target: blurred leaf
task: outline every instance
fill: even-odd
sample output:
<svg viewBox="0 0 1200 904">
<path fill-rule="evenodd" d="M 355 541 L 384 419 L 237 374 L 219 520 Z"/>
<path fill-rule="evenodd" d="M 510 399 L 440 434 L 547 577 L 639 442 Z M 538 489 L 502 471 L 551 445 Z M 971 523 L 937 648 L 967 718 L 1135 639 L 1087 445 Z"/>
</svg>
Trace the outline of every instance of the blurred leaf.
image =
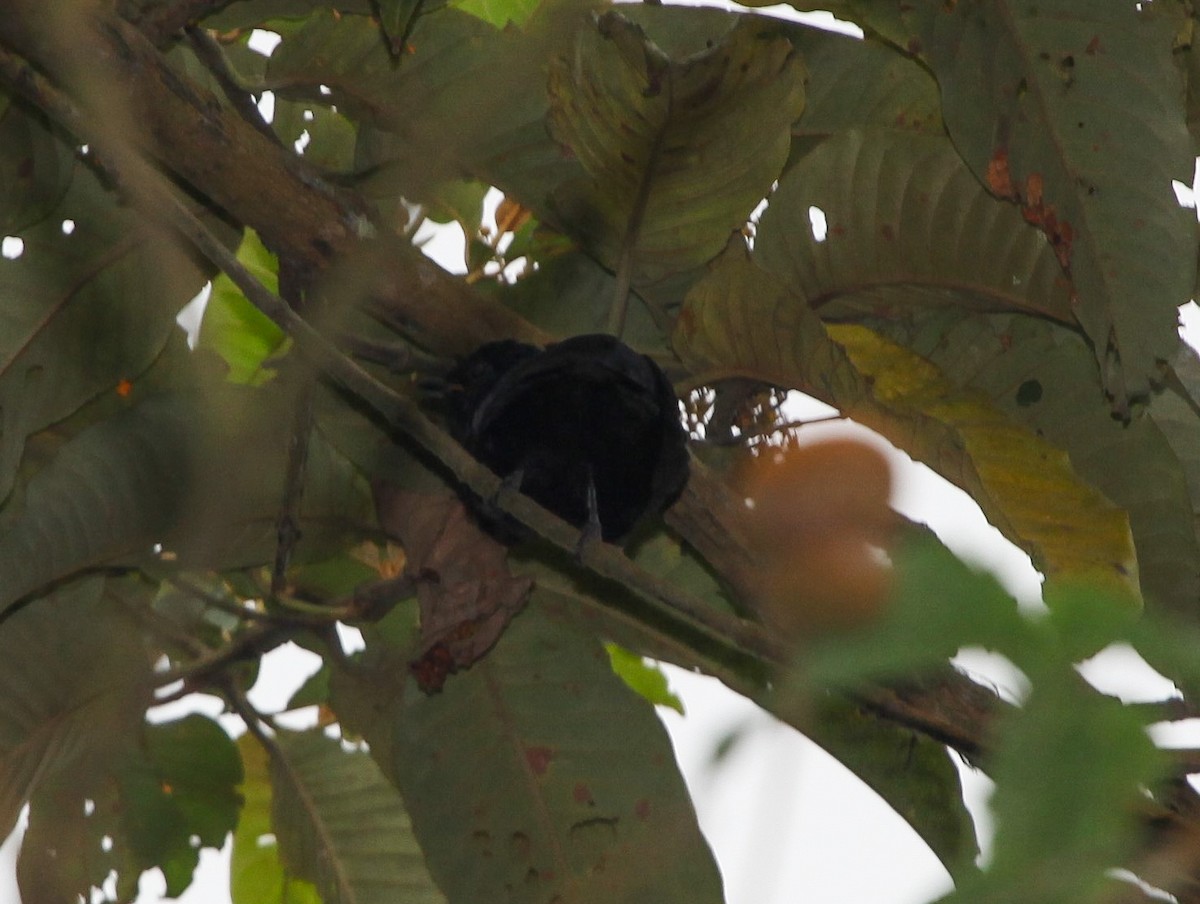
<svg viewBox="0 0 1200 904">
<path fill-rule="evenodd" d="M 721 900 L 720 880 L 699 830 L 662 726 L 650 707 L 613 674 L 605 649 L 587 633 L 543 612 L 534 599 L 483 661 L 449 679 L 440 695 L 420 695 L 410 679 L 401 687 L 385 656 L 378 669 L 362 673 L 333 700 L 340 714 L 351 696 L 379 695 L 351 726 L 362 732 L 403 793 L 432 872 L 451 902 L 466 904 L 489 900 L 542 901 L 555 894 L 575 902 Z"/>
<path fill-rule="evenodd" d="M 800 727 L 803 733 L 831 754 L 872 789 L 911 825 L 958 883 L 978 870 L 974 863 L 979 850 L 972 816 L 963 802 L 959 771 L 945 745 L 870 715 L 839 696 L 823 696 Z"/>
<path fill-rule="evenodd" d="M 260 385 L 273 377 L 275 372 L 263 366 L 269 359 L 287 347 L 288 341 L 282 330 L 247 299 L 223 272 L 213 282 L 212 292 L 205 309 L 198 342 L 199 348 L 209 350 L 220 356 L 229 366 L 228 379 L 235 383 Z M 254 231 L 247 230 L 238 251 L 238 259 L 263 287 L 273 293 L 278 293 L 278 260 L 264 247 Z"/>
<path fill-rule="evenodd" d="M 54 135 L 43 120 L 31 114 L 21 105 L 11 103 L 7 95 L 0 94 L 0 237 L 21 234 L 22 230 L 40 221 L 54 209 L 68 190 L 76 165 L 71 149 Z"/>
<path fill-rule="evenodd" d="M 895 680 L 941 666 L 963 647 L 975 646 L 1005 655 L 1021 668 L 1035 664 L 1044 653 L 1037 631 L 1021 616 L 1014 600 L 991 575 L 973 570 L 956 558 L 928 529 L 914 530 L 890 553 L 896 563 L 895 590 L 878 623 L 856 631 L 816 639 L 804 653 L 800 675 L 813 686 L 852 686 L 865 680 Z"/>
<path fill-rule="evenodd" d="M 104 579 L 90 578 L 67 584 L 5 617 L 0 628 L 0 834 L 8 835 L 24 802 L 30 801 L 30 819 L 18 860 L 18 879 L 24 900 L 30 903 L 71 900 L 103 881 L 126 844 L 118 827 L 117 786 L 113 776 L 127 764 L 141 759 L 137 744 L 150 694 L 150 661 L 122 599 L 106 594 Z M 105 835 L 115 840 L 107 850 L 100 845 Z"/>
<path fill-rule="evenodd" d="M 1033 676 L 1033 690 L 1019 711 L 1012 713 L 1002 731 L 994 765 L 996 836 L 992 863 L 976 880 L 964 882 L 948 902 L 989 902 L 1016 898 L 1032 904 L 1103 900 L 1109 869 L 1125 860 L 1138 843 L 1140 832 L 1135 813 L 1145 798 L 1144 788 L 1161 778 L 1166 757 L 1154 747 L 1138 714 L 1114 699 L 1097 694 L 1068 679 L 1071 673 L 1058 663 Z"/>
<path fill-rule="evenodd" d="M 0 530 L 0 612 L 26 593 L 84 569 L 129 562 L 149 562 L 156 542 L 176 558 L 229 567 L 262 563 L 274 553 L 290 420 L 274 392 L 227 386 L 204 393 L 172 393 L 155 396 L 89 428 L 62 447 L 54 460 L 32 477 Z M 369 518 L 366 488 L 358 474 L 316 434 L 310 444 L 306 487 L 300 516 L 308 528 L 298 554 L 321 557 L 346 541 L 345 528 Z"/>
<path fill-rule="evenodd" d="M 554 58 L 550 72 L 549 132 L 580 162 L 587 177 L 558 186 L 552 200 L 558 214 L 597 258 L 614 269 L 629 259 L 634 284 L 653 283 L 712 259 L 724 246 L 731 232 L 739 228 L 779 174 L 788 153 L 790 127 L 803 108 L 803 67 L 787 39 L 773 35 L 770 26 L 752 21 L 733 30 L 707 52 L 676 63 L 648 40 L 642 29 L 612 10 L 600 16 L 594 29 L 583 29 L 569 55 Z"/>
<path fill-rule="evenodd" d="M 174 722 L 146 726 L 145 732 L 148 760 L 122 773 L 122 830 L 129 843 L 139 871 L 158 866 L 166 881 L 168 896 L 177 897 L 189 886 L 199 859 L 200 845 L 220 849 L 237 823 L 241 800 L 235 789 L 243 780 L 241 763 L 233 742 L 221 727 L 203 715 L 192 714 Z"/>
<path fill-rule="evenodd" d="M 231 898 L 234 904 L 325 904 L 314 885 L 285 873 L 272 820 L 272 797 L 271 772 L 267 753 L 254 737 L 247 733 L 241 736 L 237 743 L 243 761 L 244 779 L 240 789 L 244 802 L 233 838 L 231 862 Z"/>
<path fill-rule="evenodd" d="M 679 697 L 670 689 L 667 677 L 660 666 L 647 660 L 643 657 L 615 644 L 606 644 L 613 670 L 629 687 L 645 700 L 657 706 L 669 707 L 683 716 L 685 707 Z"/>
<path fill-rule="evenodd" d="M 202 287 L 205 276 L 178 248 L 120 207 L 88 168 L 76 167 L 66 197 L 39 222 L 20 231 L 25 251 L 16 259 L 0 259 L 0 298 L 5 299 L 0 333 L 0 501 L 8 495 L 28 436 L 66 417 L 99 394 L 114 390 L 122 380 L 133 379 L 153 362 L 174 329 L 174 315 Z M 68 235 L 61 224 L 67 219 L 74 225 Z"/>
</svg>

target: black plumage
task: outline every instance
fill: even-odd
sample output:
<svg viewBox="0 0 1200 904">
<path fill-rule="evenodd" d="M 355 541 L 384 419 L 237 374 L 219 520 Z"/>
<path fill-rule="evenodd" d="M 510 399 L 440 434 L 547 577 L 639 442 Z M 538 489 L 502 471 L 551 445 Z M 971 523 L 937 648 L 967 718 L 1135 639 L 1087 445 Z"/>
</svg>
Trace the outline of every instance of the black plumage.
<svg viewBox="0 0 1200 904">
<path fill-rule="evenodd" d="M 549 510 L 578 527 L 597 526 L 606 541 L 623 539 L 645 514 L 661 512 L 679 496 L 688 478 L 688 452 L 677 399 L 668 380 L 656 363 L 607 334 L 574 336 L 544 350 L 509 340 L 483 345 L 450 372 L 449 424 L 452 434 L 478 459 Z"/>
</svg>

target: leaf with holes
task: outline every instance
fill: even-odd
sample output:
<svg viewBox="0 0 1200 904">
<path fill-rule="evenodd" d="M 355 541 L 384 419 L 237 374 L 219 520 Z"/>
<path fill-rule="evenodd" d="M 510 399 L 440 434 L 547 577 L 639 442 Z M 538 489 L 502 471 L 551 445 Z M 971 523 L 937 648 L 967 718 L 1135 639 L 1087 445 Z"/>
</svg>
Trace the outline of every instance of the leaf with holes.
<svg viewBox="0 0 1200 904">
<path fill-rule="evenodd" d="M 50 215 L 20 233 L 25 251 L 13 260 L 0 258 L 0 298 L 6 300 L 0 318 L 0 501 L 8 495 L 28 436 L 70 415 L 91 399 L 137 376 L 153 362 L 174 329 L 175 314 L 203 285 L 204 276 L 175 245 L 137 221 L 126 209 L 117 207 L 89 169 L 77 167 L 68 193 Z M 66 219 L 74 225 L 68 235 L 63 228 Z"/>
<path fill-rule="evenodd" d="M 131 602 L 108 593 L 104 579 L 90 578 L 65 585 L 4 619 L 0 633 L 0 835 L 8 835 L 25 800 L 30 800 L 30 820 L 18 862 L 18 878 L 25 901 L 71 900 L 102 882 L 124 851 L 124 839 L 119 827 L 118 787 L 113 776 L 129 763 L 141 761 L 137 743 L 150 694 L 150 663 L 138 637 L 138 628 L 123 604 Z"/>
<path fill-rule="evenodd" d="M 1016 202 L 1025 218 L 1044 233 L 1072 286 L 1076 315 L 1093 345 L 1118 411 L 1126 412 L 1128 399 L 1146 394 L 1160 362 L 1170 358 L 1174 348 L 1177 306 L 1187 300 L 1195 279 L 1196 247 L 1191 213 L 1179 206 L 1171 187 L 1172 179 L 1190 185 L 1195 154 L 1187 130 L 1183 83 L 1171 53 L 1176 34 L 1169 15 L 1159 14 L 1156 4 L 1079 3 L 1069 0 L 1036 3 L 954 4 L 925 0 L 905 5 L 900 20 L 909 33 L 905 46 L 922 57 L 939 81 L 947 130 L 969 167 L 996 196 Z"/>
<path fill-rule="evenodd" d="M 998 201 L 981 187 L 945 137 L 893 130 L 846 130 L 826 140 L 797 163 L 782 180 L 760 222 L 755 258 L 829 319 L 880 311 L 905 311 L 915 307 L 952 305 L 975 310 L 1020 310 L 1071 323 L 1073 319 L 1069 290 L 1054 256 L 1042 237 L 1012 206 Z M 818 234 L 810 224 L 810 208 L 823 211 L 826 228 Z"/>
<path fill-rule="evenodd" d="M 549 80 L 551 134 L 581 164 L 586 176 L 558 187 L 552 202 L 593 255 L 615 270 L 628 264 L 634 284 L 655 283 L 714 258 L 768 190 L 785 162 L 790 144 L 790 127 L 803 108 L 803 67 L 790 42 L 761 22 L 742 23 L 709 50 L 680 62 L 671 59 L 647 39 L 642 29 L 614 11 L 601 14 L 594 29 L 582 29 L 570 53 L 552 60 Z"/>
</svg>

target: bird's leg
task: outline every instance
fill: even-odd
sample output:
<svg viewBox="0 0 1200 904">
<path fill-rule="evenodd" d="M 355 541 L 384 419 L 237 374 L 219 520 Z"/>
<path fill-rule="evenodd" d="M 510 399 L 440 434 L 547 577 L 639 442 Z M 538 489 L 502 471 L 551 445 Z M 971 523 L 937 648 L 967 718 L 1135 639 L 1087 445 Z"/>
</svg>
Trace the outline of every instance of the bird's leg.
<svg viewBox="0 0 1200 904">
<path fill-rule="evenodd" d="M 575 553 L 577 560 L 582 561 L 585 549 L 594 543 L 602 541 L 602 528 L 599 516 L 598 505 L 595 483 L 590 465 L 587 470 L 587 520 L 582 529 L 576 548 Z"/>
<path fill-rule="evenodd" d="M 524 479 L 524 468 L 518 468 L 503 477 L 499 486 L 492 497 L 488 502 L 493 509 L 502 510 L 502 502 L 511 495 L 520 494 Z"/>
</svg>

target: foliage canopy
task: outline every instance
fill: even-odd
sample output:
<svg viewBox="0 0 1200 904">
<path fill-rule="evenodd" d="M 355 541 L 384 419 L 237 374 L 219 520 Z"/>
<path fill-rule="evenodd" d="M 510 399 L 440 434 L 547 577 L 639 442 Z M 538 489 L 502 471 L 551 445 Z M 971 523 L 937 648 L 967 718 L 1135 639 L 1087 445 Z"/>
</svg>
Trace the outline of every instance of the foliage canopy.
<svg viewBox="0 0 1200 904">
<path fill-rule="evenodd" d="M 1193 10 L 1185 0 L 959 0 L 819 3 L 865 31 L 862 40 L 754 13 L 574 0 L 8 0 L 0 34 L 0 830 L 31 808 L 18 869 L 24 904 L 58 904 L 102 886 L 113 900 L 131 900 L 143 871 L 159 867 L 173 896 L 188 887 L 201 850 L 233 837 L 234 902 L 720 902 L 723 888 L 653 706 L 677 704 L 647 656 L 711 673 L 824 746 L 886 799 L 949 869 L 955 902 L 1148 901 L 1151 888 L 1200 902 L 1200 799 L 1187 781 L 1196 757 L 1155 747 L 1148 725 L 1195 716 L 1200 682 L 1200 360 L 1176 332 L 1198 274 L 1196 220 L 1171 187 L 1191 180 L 1200 134 Z M 687 401 L 696 466 L 682 499 L 623 549 L 592 543 L 484 470 L 448 438 L 421 381 L 486 341 L 507 337 L 534 343 L 607 329 L 662 363 Z M 861 553 L 877 541 L 870 463 L 852 450 L 815 460 L 767 530 L 745 512 L 742 474 L 805 435 L 782 421 L 779 400 L 796 388 L 866 425 L 965 490 L 1046 576 L 1046 609 L 1023 611 L 991 578 L 968 569 L 921 526 L 888 519 L 886 582 Z M 290 732 L 246 699 L 263 653 L 290 640 L 324 660 L 290 706 L 320 705 L 320 727 Z M 1133 706 L 1092 690 L 1074 667 L 1113 643 L 1129 644 L 1180 688 L 1180 699 Z M 963 646 L 1005 655 L 1029 682 L 1023 700 L 1008 703 L 948 665 Z M 982 868 L 953 757 L 994 778 L 995 850 Z M 218 696 L 247 726 L 236 740 L 209 717 L 148 721 L 154 704 L 197 691 Z M 422 222 L 458 223 L 468 240 L 463 276 L 446 273 L 412 247 Z M 462 495 L 489 498 L 538 537 L 507 548 L 477 529 Z M 195 349 L 175 325 L 180 309 L 212 282 Z M 503 191 L 497 229 L 483 227 L 484 194 Z M 359 627 L 366 647 L 346 653 L 337 623 Z M 255 29 L 280 37 L 270 56 L 250 46 Z"/>
</svg>

